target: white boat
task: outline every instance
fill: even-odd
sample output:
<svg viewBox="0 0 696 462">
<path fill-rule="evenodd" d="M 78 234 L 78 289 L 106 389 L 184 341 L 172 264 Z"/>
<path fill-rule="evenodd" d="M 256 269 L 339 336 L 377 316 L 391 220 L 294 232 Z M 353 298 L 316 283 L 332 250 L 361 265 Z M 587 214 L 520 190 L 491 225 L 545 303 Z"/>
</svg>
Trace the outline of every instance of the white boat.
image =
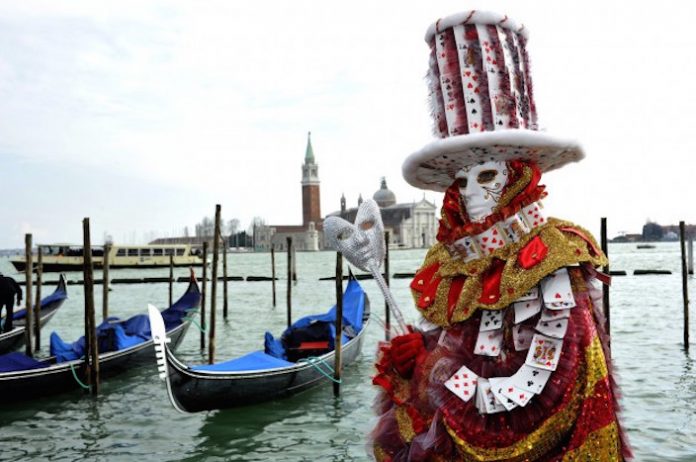
<svg viewBox="0 0 696 462">
<path fill-rule="evenodd" d="M 109 267 L 114 269 L 129 268 L 155 268 L 170 267 L 170 256 L 173 256 L 173 263 L 175 267 L 182 267 L 201 266 L 203 262 L 201 252 L 187 244 L 155 245 L 120 245 L 112 244 L 108 255 Z M 84 251 L 82 245 L 59 244 L 38 245 L 42 250 L 42 264 L 44 272 L 81 271 L 83 267 L 83 259 Z M 104 260 L 104 246 L 92 246 L 92 259 L 94 268 L 101 268 Z M 26 266 L 25 255 L 9 259 L 17 271 L 24 271 Z M 36 264 L 36 255 L 32 260 Z"/>
</svg>

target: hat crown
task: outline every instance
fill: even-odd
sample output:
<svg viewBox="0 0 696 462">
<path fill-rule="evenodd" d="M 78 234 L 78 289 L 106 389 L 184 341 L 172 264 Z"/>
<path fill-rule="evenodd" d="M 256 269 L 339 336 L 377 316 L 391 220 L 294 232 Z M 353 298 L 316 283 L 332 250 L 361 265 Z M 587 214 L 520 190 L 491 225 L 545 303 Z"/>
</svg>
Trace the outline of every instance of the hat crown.
<svg viewBox="0 0 696 462">
<path fill-rule="evenodd" d="M 435 136 L 442 138 L 453 136 L 512 129 L 526 129 L 537 130 L 537 117 L 532 90 L 529 59 L 526 49 L 527 34 L 523 26 L 519 26 L 506 16 L 482 11 L 468 11 L 441 19 L 431 25 L 426 34 L 426 40 L 431 49 L 431 56 L 428 77 Z"/>
</svg>

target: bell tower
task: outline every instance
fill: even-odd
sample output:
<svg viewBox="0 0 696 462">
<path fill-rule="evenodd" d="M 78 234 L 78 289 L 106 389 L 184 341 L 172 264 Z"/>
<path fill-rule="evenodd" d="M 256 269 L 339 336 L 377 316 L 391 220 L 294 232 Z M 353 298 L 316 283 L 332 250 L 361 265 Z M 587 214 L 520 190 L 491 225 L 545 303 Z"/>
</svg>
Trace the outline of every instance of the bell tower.
<svg viewBox="0 0 696 462">
<path fill-rule="evenodd" d="M 316 225 L 322 222 L 320 207 L 320 183 L 318 173 L 318 166 L 315 162 L 313 150 L 311 143 L 311 132 L 308 132 L 308 138 L 304 162 L 302 166 L 302 195 L 303 217 L 303 226 L 307 227 L 311 221 Z"/>
</svg>

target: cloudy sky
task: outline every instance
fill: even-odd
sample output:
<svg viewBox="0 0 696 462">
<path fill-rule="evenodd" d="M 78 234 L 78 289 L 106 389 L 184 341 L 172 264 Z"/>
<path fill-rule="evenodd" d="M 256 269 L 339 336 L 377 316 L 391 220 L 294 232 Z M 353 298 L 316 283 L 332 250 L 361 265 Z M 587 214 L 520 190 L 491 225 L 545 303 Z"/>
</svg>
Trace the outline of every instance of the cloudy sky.
<svg viewBox="0 0 696 462">
<path fill-rule="evenodd" d="M 0 183 L 4 224 L 0 232 L 0 248 L 21 247 L 26 231 L 42 242 L 81 241 L 81 218 L 90 216 L 95 243 L 108 231 L 117 242 L 140 242 L 153 234 L 172 235 L 213 213 L 216 202 L 222 204 L 224 218 L 238 218 L 245 227 L 255 215 L 275 224 L 301 223 L 300 179 L 307 134 L 310 129 L 321 180 L 322 214 L 337 210 L 342 192 L 350 204 L 375 192 L 383 175 L 400 202 L 422 199 L 424 192 L 409 186 L 401 177 L 402 159 L 432 140 L 424 78 L 429 54 L 423 38 L 427 26 L 443 15 L 483 7 L 508 14 L 530 30 L 529 48 L 540 122 L 547 132 L 581 140 L 588 158 L 546 176 L 548 212 L 597 231 L 601 215 L 609 217 L 609 233 L 638 232 L 648 218 L 664 223 L 696 221 L 696 207 L 692 204 L 696 149 L 696 63 L 695 4 L 669 2 L 643 9 L 634 2 L 492 1 L 479 2 L 315 1 L 82 1 L 0 1 Z M 440 195 L 425 191 L 425 197 L 439 203 Z"/>
</svg>

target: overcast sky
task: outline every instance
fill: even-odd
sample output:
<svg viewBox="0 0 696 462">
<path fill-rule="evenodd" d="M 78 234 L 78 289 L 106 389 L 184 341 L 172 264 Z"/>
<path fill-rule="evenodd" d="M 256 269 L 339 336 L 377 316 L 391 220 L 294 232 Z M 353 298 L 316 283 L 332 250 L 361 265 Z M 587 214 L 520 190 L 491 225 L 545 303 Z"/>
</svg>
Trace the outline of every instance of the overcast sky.
<svg viewBox="0 0 696 462">
<path fill-rule="evenodd" d="M 169 236 L 213 213 L 216 202 L 222 204 L 224 218 L 238 218 L 245 228 L 255 215 L 275 224 L 301 224 L 301 166 L 310 129 L 321 182 L 322 215 L 338 209 L 342 192 L 350 205 L 374 193 L 383 175 L 401 203 L 422 199 L 424 192 L 410 186 L 400 177 L 403 158 L 432 140 L 425 80 L 429 51 L 423 39 L 427 26 L 443 15 L 477 7 L 507 13 L 530 30 L 529 50 L 540 124 L 550 133 L 576 138 L 584 144 L 587 159 L 544 176 L 550 194 L 545 204 L 550 215 L 569 219 L 597 232 L 601 215 L 609 218 L 609 233 L 638 232 L 648 217 L 665 224 L 681 220 L 696 222 L 693 188 L 696 150 L 696 61 L 695 6 L 693 2 L 666 2 L 643 9 L 635 2 L 492 1 L 479 2 L 325 1 L 186 2 L 162 1 L 1 1 L 0 6 L 0 187 L 3 191 L 0 248 L 20 247 L 27 231 L 39 242 L 81 242 L 81 218 L 90 216 L 95 243 L 108 231 L 117 242 L 140 241 L 154 233 Z M 425 191 L 425 197 L 440 204 L 441 195 Z"/>
</svg>

